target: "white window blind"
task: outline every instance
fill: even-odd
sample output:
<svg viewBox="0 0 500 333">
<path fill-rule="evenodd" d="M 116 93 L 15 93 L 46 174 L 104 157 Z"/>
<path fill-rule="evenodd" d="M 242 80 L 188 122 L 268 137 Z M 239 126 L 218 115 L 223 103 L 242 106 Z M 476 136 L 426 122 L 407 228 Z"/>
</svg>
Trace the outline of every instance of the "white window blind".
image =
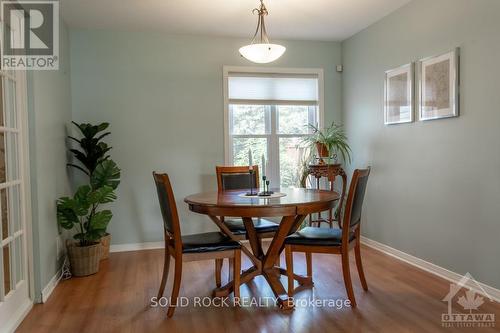
<svg viewBox="0 0 500 333">
<path fill-rule="evenodd" d="M 298 74 L 293 76 L 273 74 L 262 74 L 258 73 L 250 75 L 247 73 L 230 73 L 228 79 L 228 95 L 230 104 L 254 104 L 267 105 L 271 104 L 276 105 L 318 105 L 318 77 L 313 75 L 302 75 Z"/>
</svg>

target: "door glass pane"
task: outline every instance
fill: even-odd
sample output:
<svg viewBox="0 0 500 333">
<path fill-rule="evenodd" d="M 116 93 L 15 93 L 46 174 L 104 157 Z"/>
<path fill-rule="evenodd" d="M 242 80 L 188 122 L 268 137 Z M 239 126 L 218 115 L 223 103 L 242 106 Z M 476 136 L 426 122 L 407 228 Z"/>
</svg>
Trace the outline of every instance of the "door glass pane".
<svg viewBox="0 0 500 333">
<path fill-rule="evenodd" d="M 16 280 L 16 284 L 23 280 L 24 279 L 23 272 L 24 263 L 23 259 L 24 257 L 23 252 L 23 248 L 22 244 L 23 236 L 18 236 L 14 241 L 15 257 L 16 269 L 15 274 Z"/>
<path fill-rule="evenodd" d="M 235 104 L 230 106 L 231 114 L 231 122 L 232 134 L 266 134 L 266 117 L 269 106 L 257 105 L 239 105 Z"/>
<path fill-rule="evenodd" d="M 281 134 L 306 134 L 310 132 L 310 129 L 308 128 L 308 124 L 315 124 L 314 115 L 314 111 L 310 112 L 310 109 L 315 109 L 313 107 L 305 106 L 277 105 L 278 115 L 278 132 Z"/>
<path fill-rule="evenodd" d="M 5 87 L 4 97 L 5 103 L 5 126 L 12 128 L 17 128 L 16 105 L 15 100 L 16 102 L 16 84 L 14 80 L 5 77 L 4 83 Z"/>
<path fill-rule="evenodd" d="M 301 164 L 303 163 L 305 150 L 304 146 L 301 142 L 301 138 L 297 137 L 292 138 L 279 138 L 280 168 L 280 185 L 285 188 L 292 187 L 299 187 L 303 169 Z"/>
<path fill-rule="evenodd" d="M 259 169 L 262 170 L 261 159 L 261 155 L 267 156 L 267 138 L 233 138 L 233 165 L 249 165 L 249 153 L 248 155 L 249 148 L 252 152 L 253 160 L 253 165 L 259 165 Z"/>
<path fill-rule="evenodd" d="M 3 269 L 4 289 L 4 295 L 7 295 L 12 289 L 11 280 L 10 259 L 10 250 L 9 245 L 6 245 L 3 249 L 2 254 L 3 252 Z"/>
<path fill-rule="evenodd" d="M 20 179 L 19 178 L 18 163 L 18 133 L 5 133 L 5 144 L 7 155 L 6 163 L 7 165 L 7 181 L 12 181 Z"/>
<path fill-rule="evenodd" d="M 11 221 L 12 233 L 19 231 L 21 228 L 20 204 L 20 188 L 18 184 L 9 188 L 8 193 L 9 220 Z"/>
<path fill-rule="evenodd" d="M 1 210 L 2 232 L 2 240 L 8 237 L 10 228 L 9 222 L 8 209 L 8 199 L 7 188 L 6 190 L 5 188 L 0 190 L 0 200 Z"/>
<path fill-rule="evenodd" d="M 2 183 L 6 182 L 6 169 L 5 156 L 6 158 L 5 149 L 5 136 L 6 134 L 2 132 L 1 134 L 0 132 L 0 183 Z"/>
</svg>

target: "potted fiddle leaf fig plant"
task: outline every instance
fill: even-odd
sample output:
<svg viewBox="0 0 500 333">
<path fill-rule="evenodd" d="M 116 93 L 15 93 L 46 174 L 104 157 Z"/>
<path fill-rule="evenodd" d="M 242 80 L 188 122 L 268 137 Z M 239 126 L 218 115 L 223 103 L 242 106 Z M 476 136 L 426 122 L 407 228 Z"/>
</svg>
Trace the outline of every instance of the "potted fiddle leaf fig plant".
<svg viewBox="0 0 500 333">
<path fill-rule="evenodd" d="M 70 149 L 77 161 L 67 165 L 82 171 L 88 178 L 87 183 L 78 187 L 73 197 L 62 197 L 57 202 L 57 219 L 60 226 L 65 229 L 77 231 L 73 237 L 77 242 L 67 242 L 68 253 L 73 274 L 77 276 L 83 276 L 93 274 L 98 271 L 100 260 L 107 257 L 109 250 L 110 236 L 107 232 L 107 227 L 112 217 L 111 211 L 107 209 L 102 209 L 102 205 L 110 203 L 117 199 L 115 191 L 120 182 L 120 169 L 107 153 L 111 148 L 101 140 L 111 132 L 104 132 L 109 126 L 108 122 L 97 125 L 74 123 L 83 136 L 79 139 L 71 136 L 68 137 L 77 143 L 80 149 Z"/>
<path fill-rule="evenodd" d="M 67 137 L 78 144 L 79 149 L 69 149 L 79 164 L 69 163 L 68 166 L 75 168 L 81 171 L 89 177 L 91 188 L 95 189 L 102 185 L 93 181 L 95 172 L 99 173 L 98 177 L 109 175 L 114 175 L 114 179 L 110 180 L 110 186 L 116 189 L 120 181 L 120 170 L 110 158 L 109 152 L 112 148 L 102 141 L 107 136 L 111 134 L 108 130 L 109 124 L 105 122 L 97 125 L 85 123 L 80 123 L 72 122 L 78 129 L 81 135 L 80 140 L 72 136 Z M 111 235 L 106 230 L 100 241 L 103 248 L 101 259 L 105 259 L 109 257 L 109 251 L 111 239 Z"/>
<path fill-rule="evenodd" d="M 347 141 L 347 137 L 342 126 L 333 122 L 330 126 L 322 130 L 311 124 L 307 125 L 312 129 L 312 134 L 304 137 L 302 140 L 312 151 L 315 147 L 320 158 L 320 163 L 325 163 L 323 159 L 326 158 L 334 157 L 335 160 L 338 155 L 341 155 L 344 161 L 351 161 L 350 152 L 351 154 L 351 149 Z"/>
<path fill-rule="evenodd" d="M 72 273 L 76 276 L 85 276 L 94 274 L 98 271 L 101 258 L 102 248 L 100 241 L 101 237 L 106 233 L 106 228 L 112 217 L 112 211 L 105 209 L 101 210 L 100 205 L 112 202 L 117 198 L 112 186 L 105 185 L 95 188 L 89 185 L 81 185 L 77 190 L 73 197 L 62 197 L 57 202 L 57 216 L 58 222 L 62 228 L 70 230 L 76 229 L 76 233 L 73 237 L 78 242 L 74 243 L 67 242 L 67 247 Z"/>
</svg>

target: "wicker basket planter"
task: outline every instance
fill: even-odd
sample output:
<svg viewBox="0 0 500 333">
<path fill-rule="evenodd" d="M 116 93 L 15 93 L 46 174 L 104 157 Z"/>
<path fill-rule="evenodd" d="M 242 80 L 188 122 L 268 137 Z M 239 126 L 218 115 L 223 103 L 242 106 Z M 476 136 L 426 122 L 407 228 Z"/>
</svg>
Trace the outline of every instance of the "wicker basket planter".
<svg viewBox="0 0 500 333">
<path fill-rule="evenodd" d="M 102 247 L 101 243 L 97 243 L 93 245 L 82 247 L 75 243 L 68 243 L 67 247 L 71 268 L 72 274 L 75 276 L 86 276 L 94 274 L 98 272 L 99 268 L 100 258 L 101 260 Z"/>
<path fill-rule="evenodd" d="M 111 239 L 111 235 L 109 233 L 105 233 L 107 234 L 101 238 L 100 241 L 100 242 L 102 246 L 102 251 L 101 260 L 109 258 L 110 246 Z"/>
</svg>

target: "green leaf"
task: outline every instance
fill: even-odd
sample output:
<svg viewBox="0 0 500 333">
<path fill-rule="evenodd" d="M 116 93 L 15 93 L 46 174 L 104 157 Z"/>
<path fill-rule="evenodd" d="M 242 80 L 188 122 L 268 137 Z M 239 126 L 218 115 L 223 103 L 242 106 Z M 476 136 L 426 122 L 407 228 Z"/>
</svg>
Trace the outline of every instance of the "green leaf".
<svg viewBox="0 0 500 333">
<path fill-rule="evenodd" d="M 116 200 L 116 196 L 112 187 L 107 185 L 103 185 L 105 186 L 98 188 L 98 189 L 91 192 L 89 196 L 89 201 L 93 204 L 103 204 L 112 202 Z"/>
<path fill-rule="evenodd" d="M 103 123 L 102 123 L 98 125 L 97 126 L 97 132 L 100 132 L 108 128 L 109 127 L 109 123 L 105 122 Z"/>
<path fill-rule="evenodd" d="M 86 128 L 91 124 L 84 124 L 86 123 L 79 124 L 73 121 L 71 122 L 79 129 L 82 134 L 84 134 L 86 130 Z"/>
<path fill-rule="evenodd" d="M 67 197 L 62 197 L 57 202 L 57 212 L 56 214 L 59 225 L 63 228 L 69 230 L 73 228 L 75 224 L 79 223 L 78 217 L 73 208 L 74 207 L 73 200 Z"/>
<path fill-rule="evenodd" d="M 83 164 L 85 165 L 87 162 L 87 156 L 82 152 L 76 149 L 69 149 L 69 150 L 75 157 L 77 159 Z"/>
<path fill-rule="evenodd" d="M 81 142 L 81 141 L 72 136 L 68 136 L 68 138 L 78 143 L 79 145 Z"/>
<path fill-rule="evenodd" d="M 110 159 L 107 159 L 99 164 L 94 171 L 91 177 L 91 183 L 93 188 L 98 188 L 102 187 L 106 185 L 111 187 L 116 190 L 120 182 L 120 170 L 117 166 L 115 162 Z"/>
<path fill-rule="evenodd" d="M 106 230 L 108 224 L 113 216 L 111 211 L 109 210 L 105 210 L 98 212 L 93 215 L 90 221 L 90 230 Z"/>
<path fill-rule="evenodd" d="M 73 208 L 75 212 L 78 216 L 84 216 L 88 214 L 88 211 L 91 205 L 91 203 L 89 199 L 89 196 L 91 192 L 91 187 L 88 185 L 81 185 L 77 190 L 74 196 L 73 204 L 74 206 Z"/>
<path fill-rule="evenodd" d="M 98 136 L 96 140 L 99 141 L 105 137 L 111 134 L 111 132 L 107 132 L 105 133 L 104 133 L 99 136 Z"/>
<path fill-rule="evenodd" d="M 94 125 L 87 123 L 83 123 L 79 124 L 73 121 L 72 123 L 76 126 L 78 127 L 82 134 L 85 138 L 89 139 L 93 138 L 96 134 L 108 128 L 109 127 L 109 123 L 102 123 L 98 125 Z"/>
</svg>

